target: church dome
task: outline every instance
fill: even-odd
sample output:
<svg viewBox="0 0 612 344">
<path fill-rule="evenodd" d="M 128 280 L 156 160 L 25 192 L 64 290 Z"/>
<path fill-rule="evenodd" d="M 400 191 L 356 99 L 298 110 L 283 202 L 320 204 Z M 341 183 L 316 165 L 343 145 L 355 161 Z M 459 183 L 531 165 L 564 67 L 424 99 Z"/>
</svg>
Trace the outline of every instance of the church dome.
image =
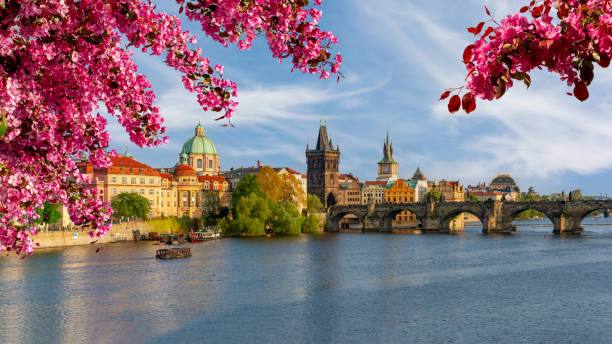
<svg viewBox="0 0 612 344">
<path fill-rule="evenodd" d="M 185 142 L 183 146 L 183 152 L 187 154 L 200 154 L 217 155 L 216 148 L 212 141 L 204 135 L 204 127 L 199 124 L 195 129 L 195 135 Z"/>
<path fill-rule="evenodd" d="M 515 183 L 514 179 L 507 174 L 502 174 L 500 175 L 499 175 L 492 180 L 491 183 L 493 185 L 498 184 L 496 185 L 503 184 L 511 184 L 515 185 Z"/>
</svg>

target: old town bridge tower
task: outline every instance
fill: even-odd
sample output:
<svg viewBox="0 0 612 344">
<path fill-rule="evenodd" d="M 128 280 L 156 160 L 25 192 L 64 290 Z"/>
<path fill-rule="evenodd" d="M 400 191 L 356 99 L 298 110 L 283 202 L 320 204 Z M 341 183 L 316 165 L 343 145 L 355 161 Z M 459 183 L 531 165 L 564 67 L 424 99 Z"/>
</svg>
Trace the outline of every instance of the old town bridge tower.
<svg viewBox="0 0 612 344">
<path fill-rule="evenodd" d="M 333 148 L 332 140 L 328 137 L 325 125 L 320 125 L 317 143 L 315 149 L 309 149 L 308 144 L 306 148 L 307 168 L 307 193 L 318 196 L 321 202 L 325 208 L 335 205 L 337 201 L 339 159 L 340 155 L 339 147 Z"/>
</svg>

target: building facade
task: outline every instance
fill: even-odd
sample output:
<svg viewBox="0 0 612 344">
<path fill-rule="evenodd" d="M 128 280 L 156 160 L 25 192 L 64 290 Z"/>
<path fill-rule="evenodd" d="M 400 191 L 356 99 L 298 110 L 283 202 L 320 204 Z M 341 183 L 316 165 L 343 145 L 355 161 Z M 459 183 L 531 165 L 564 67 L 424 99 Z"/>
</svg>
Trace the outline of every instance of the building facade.
<svg viewBox="0 0 612 344">
<path fill-rule="evenodd" d="M 385 189 L 387 182 L 385 181 L 366 181 L 362 189 L 362 194 L 361 198 L 362 202 L 362 205 L 366 205 L 371 203 L 374 204 L 381 204 L 385 202 Z"/>
<path fill-rule="evenodd" d="M 319 129 L 319 135 L 315 149 L 309 149 L 308 144 L 306 148 L 307 172 L 307 193 L 318 196 L 325 209 L 338 203 L 338 173 L 340 153 L 339 147 L 333 148 L 332 140 L 328 136 L 326 126 L 321 125 Z"/>
</svg>

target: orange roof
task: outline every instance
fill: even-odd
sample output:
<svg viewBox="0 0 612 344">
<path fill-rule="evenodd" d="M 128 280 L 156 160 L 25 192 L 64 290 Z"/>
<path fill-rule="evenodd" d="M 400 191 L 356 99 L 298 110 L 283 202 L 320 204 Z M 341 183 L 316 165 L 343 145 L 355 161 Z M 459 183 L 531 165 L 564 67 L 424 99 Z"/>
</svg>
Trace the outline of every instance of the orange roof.
<svg viewBox="0 0 612 344">
<path fill-rule="evenodd" d="M 199 181 L 201 182 L 210 181 L 227 182 L 227 181 L 224 177 L 220 176 L 198 176 Z"/>
<path fill-rule="evenodd" d="M 367 186 L 370 185 L 385 185 L 388 183 L 385 181 L 366 181 L 365 185 Z"/>
<path fill-rule="evenodd" d="M 116 174 L 142 175 L 159 176 L 159 172 L 151 167 L 132 158 L 120 155 L 110 158 L 112 166 L 96 170 L 100 172 Z M 77 164 L 85 172 L 91 173 L 93 167 L 90 161 Z"/>
<path fill-rule="evenodd" d="M 300 173 L 288 167 L 285 169 L 291 174 L 300 174 Z"/>
<path fill-rule="evenodd" d="M 469 192 L 467 193 L 468 195 L 481 196 L 501 195 L 503 195 L 503 193 L 499 192 L 492 192 L 486 191 L 484 192 Z"/>
<path fill-rule="evenodd" d="M 195 170 L 190 166 L 185 164 L 183 164 L 178 166 L 174 169 L 174 173 L 175 175 L 184 176 L 195 176 L 196 174 Z"/>
</svg>

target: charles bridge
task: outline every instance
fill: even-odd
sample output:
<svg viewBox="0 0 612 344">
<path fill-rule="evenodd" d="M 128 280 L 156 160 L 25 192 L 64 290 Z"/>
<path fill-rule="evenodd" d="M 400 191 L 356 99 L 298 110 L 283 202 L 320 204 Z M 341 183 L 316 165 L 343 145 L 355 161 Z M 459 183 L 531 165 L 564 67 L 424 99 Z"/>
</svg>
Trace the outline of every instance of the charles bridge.
<svg viewBox="0 0 612 344">
<path fill-rule="evenodd" d="M 482 223 L 484 233 L 500 233 L 511 232 L 515 230 L 512 221 L 523 211 L 532 209 L 543 213 L 553 223 L 553 233 L 569 233 L 574 234 L 582 232 L 581 222 L 586 216 L 595 211 L 601 211 L 608 215 L 608 209 L 612 209 L 612 200 L 541 201 L 521 202 L 497 201 L 490 200 L 482 202 L 432 202 L 410 203 L 391 203 L 362 205 L 334 206 L 330 207 L 327 212 L 327 231 L 338 231 L 340 222 L 345 216 L 351 214 L 357 217 L 362 224 L 364 231 L 390 232 L 392 228 L 392 221 L 399 213 L 406 210 L 413 214 L 422 223 L 420 229 L 424 232 L 434 232 L 443 233 L 452 231 L 450 222 L 461 213 L 470 213 L 477 217 Z"/>
</svg>

